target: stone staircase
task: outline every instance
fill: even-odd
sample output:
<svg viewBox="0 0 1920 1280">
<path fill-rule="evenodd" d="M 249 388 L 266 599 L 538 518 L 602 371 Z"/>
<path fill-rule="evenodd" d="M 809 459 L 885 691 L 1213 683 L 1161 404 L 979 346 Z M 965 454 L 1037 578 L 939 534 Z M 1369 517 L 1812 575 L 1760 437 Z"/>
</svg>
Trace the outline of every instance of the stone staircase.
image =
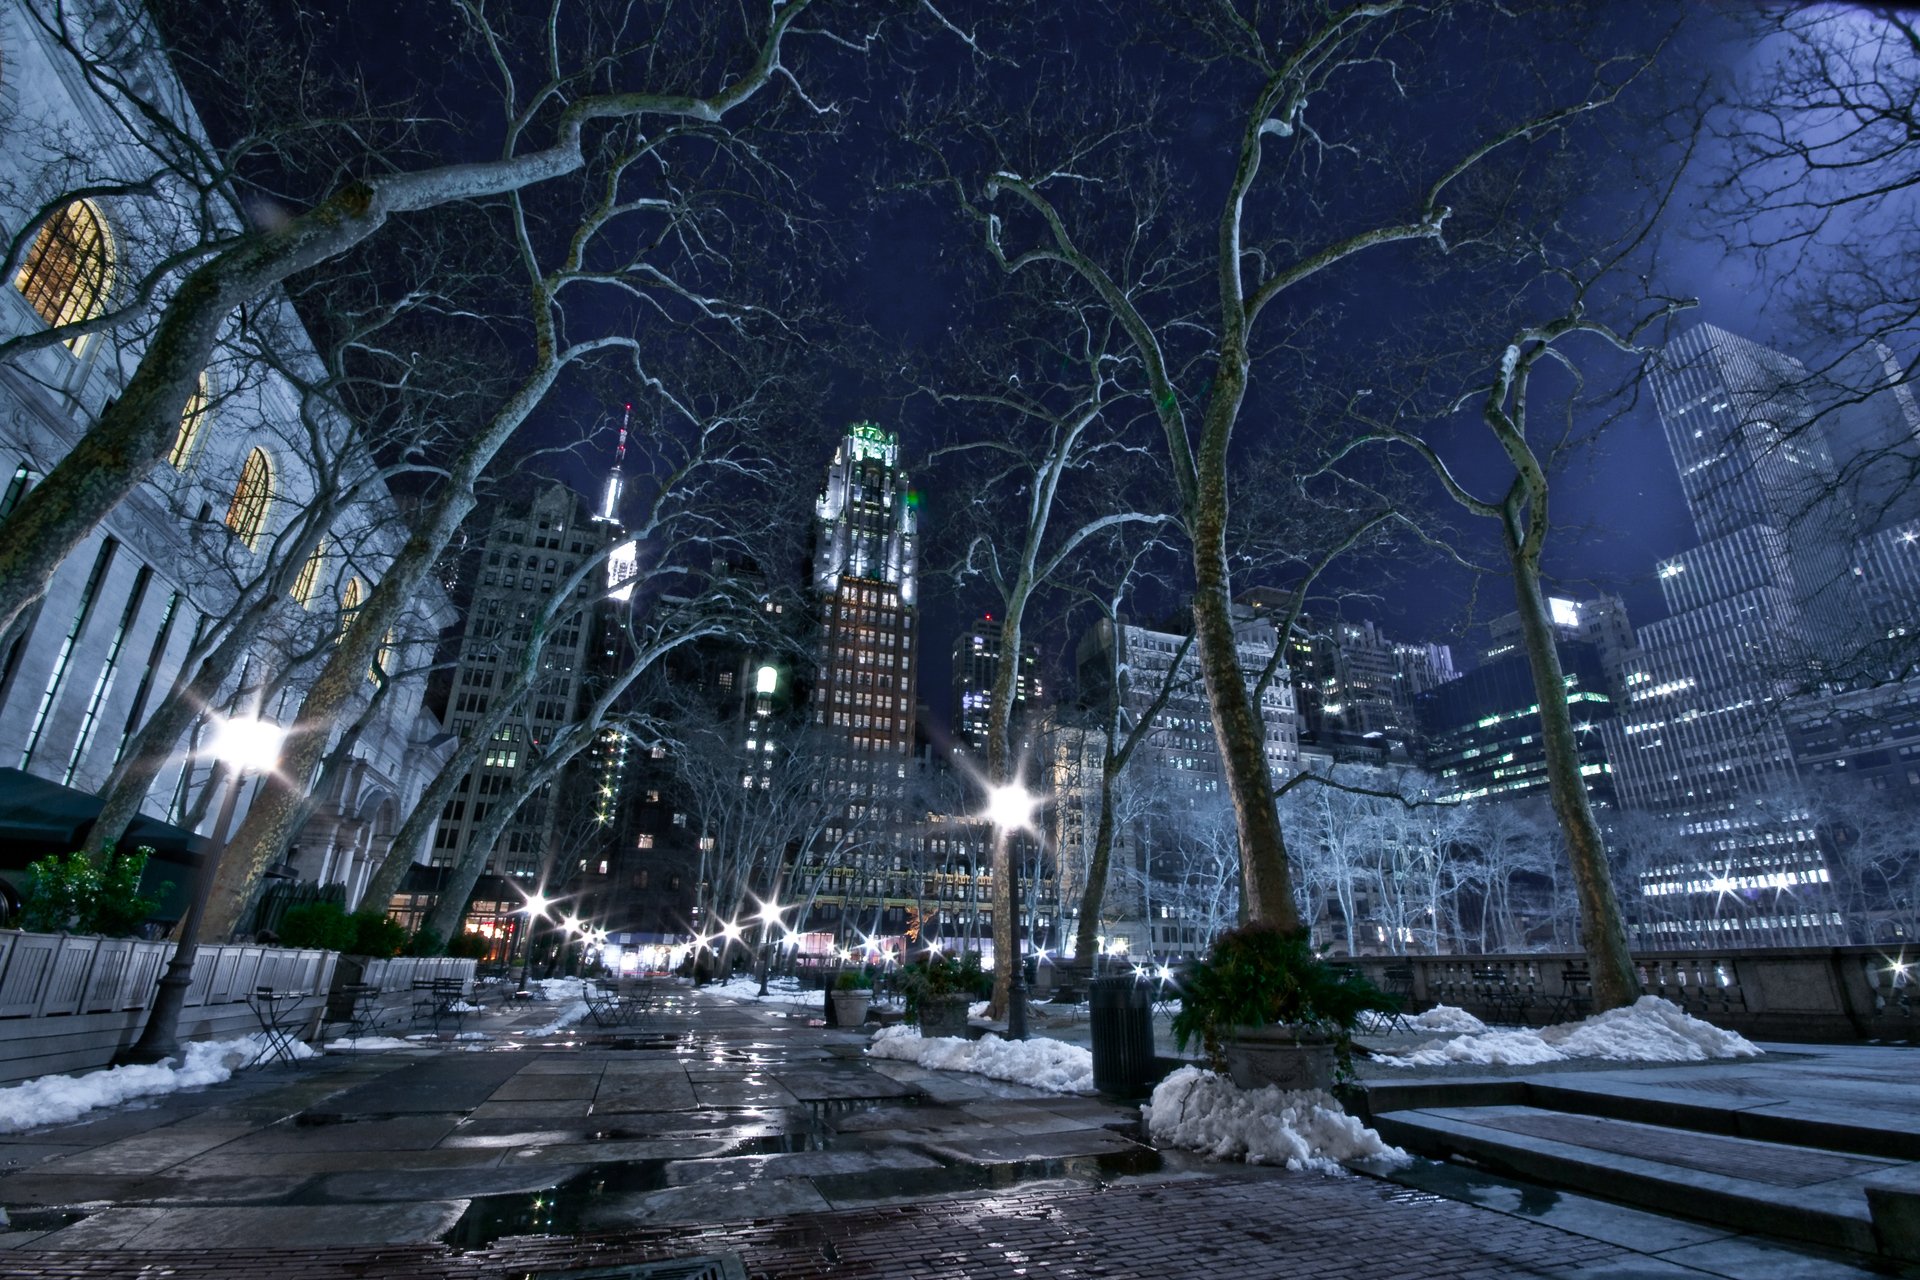
<svg viewBox="0 0 1920 1280">
<path fill-rule="evenodd" d="M 1369 1082 L 1372 1123 L 1386 1139 L 1431 1159 L 1460 1160 L 1526 1180 L 1735 1230 L 1920 1262 L 1920 1106 L 1912 1105 L 1920 1084 L 1920 1053 L 1849 1078 L 1827 1069 L 1797 1081 L 1772 1063 L 1766 1071 L 1697 1067 L 1583 1072 L 1522 1078 L 1459 1078 Z"/>
</svg>

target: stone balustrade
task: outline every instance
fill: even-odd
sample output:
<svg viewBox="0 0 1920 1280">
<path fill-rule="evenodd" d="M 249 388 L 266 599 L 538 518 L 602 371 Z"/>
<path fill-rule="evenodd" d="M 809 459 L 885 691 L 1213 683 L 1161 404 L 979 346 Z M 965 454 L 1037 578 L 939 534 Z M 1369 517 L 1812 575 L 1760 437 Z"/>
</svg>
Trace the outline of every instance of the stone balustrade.
<svg viewBox="0 0 1920 1280">
<path fill-rule="evenodd" d="M 1828 948 L 1735 949 L 1635 953 L 1642 991 L 1667 998 L 1692 1014 L 1747 1036 L 1784 1041 L 1837 1042 L 1874 1039 L 1913 1040 L 1920 1037 L 1913 1001 L 1920 972 L 1920 946 L 1910 958 L 1899 949 L 1875 945 Z M 1498 955 L 1366 956 L 1344 960 L 1417 1012 L 1441 1003 L 1461 1007 L 1484 1018 L 1540 1024 L 1584 1014 L 1587 992 L 1574 967 L 1587 963 L 1583 953 L 1531 953 Z"/>
</svg>

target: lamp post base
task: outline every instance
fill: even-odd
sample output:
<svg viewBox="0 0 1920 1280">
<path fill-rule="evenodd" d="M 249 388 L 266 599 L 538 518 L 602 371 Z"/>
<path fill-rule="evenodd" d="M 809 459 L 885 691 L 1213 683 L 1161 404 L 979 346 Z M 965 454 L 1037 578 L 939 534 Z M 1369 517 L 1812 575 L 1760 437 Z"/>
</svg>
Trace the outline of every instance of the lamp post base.
<svg viewBox="0 0 1920 1280">
<path fill-rule="evenodd" d="M 1028 1021 L 1028 994 L 1024 976 L 1024 965 L 1017 965 L 1009 981 L 1008 1031 L 1007 1038 L 1011 1040 L 1024 1040 L 1029 1038 Z"/>
<path fill-rule="evenodd" d="M 178 1029 L 187 990 L 191 983 L 193 956 L 190 951 L 183 959 L 177 954 L 156 986 L 154 1000 L 141 1034 L 135 1043 L 115 1056 L 113 1065 L 149 1065 L 180 1056 Z"/>
</svg>

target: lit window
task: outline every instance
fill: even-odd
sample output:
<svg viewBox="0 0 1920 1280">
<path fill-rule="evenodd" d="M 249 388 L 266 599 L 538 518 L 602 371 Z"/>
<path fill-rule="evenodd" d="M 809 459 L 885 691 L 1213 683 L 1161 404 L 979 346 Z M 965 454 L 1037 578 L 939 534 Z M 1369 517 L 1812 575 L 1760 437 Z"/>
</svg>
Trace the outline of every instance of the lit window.
<svg viewBox="0 0 1920 1280">
<path fill-rule="evenodd" d="M 256 447 L 249 454 L 243 467 L 225 522 L 227 527 L 248 544 L 250 549 L 255 548 L 264 526 L 268 504 L 272 495 L 272 469 L 264 451 Z"/>
<path fill-rule="evenodd" d="M 650 833 L 643 833 L 638 836 L 637 843 L 637 847 L 643 849 L 650 849 L 654 847 L 654 836 Z"/>
<path fill-rule="evenodd" d="M 97 207 L 87 200 L 69 203 L 43 223 L 15 280 L 15 286 L 49 327 L 89 320 L 103 312 L 113 273 L 112 243 Z M 77 351 L 79 338 L 66 344 Z"/>
<path fill-rule="evenodd" d="M 310 608 L 316 599 L 319 577 L 324 564 L 326 552 L 326 543 L 324 539 L 318 542 L 302 568 L 289 593 L 293 599 L 304 607 Z"/>
<path fill-rule="evenodd" d="M 343 636 L 352 624 L 354 616 L 363 601 L 363 590 L 358 577 L 349 577 L 342 592 L 340 618 L 336 642 Z"/>
<path fill-rule="evenodd" d="M 203 371 L 185 406 L 175 441 L 169 454 L 169 463 L 176 469 L 184 469 L 190 457 L 206 415 L 209 401 L 207 377 Z"/>
</svg>

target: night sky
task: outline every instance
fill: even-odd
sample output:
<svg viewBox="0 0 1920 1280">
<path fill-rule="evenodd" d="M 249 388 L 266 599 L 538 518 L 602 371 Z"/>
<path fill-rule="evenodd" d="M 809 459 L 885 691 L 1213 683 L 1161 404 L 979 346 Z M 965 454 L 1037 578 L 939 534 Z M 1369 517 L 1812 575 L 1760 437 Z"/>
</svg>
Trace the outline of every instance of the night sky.
<svg viewBox="0 0 1920 1280">
<path fill-rule="evenodd" d="M 797 424 L 797 433 L 817 445 L 821 470 L 838 427 L 869 417 L 903 429 L 908 459 L 955 429 L 888 380 L 887 361 L 937 355 L 954 326 L 968 323 L 967 271 L 981 256 L 977 238 L 928 196 L 888 192 L 887 167 L 902 153 L 892 131 L 899 83 L 876 83 L 872 67 L 840 50 L 810 50 L 798 61 L 810 92 L 840 110 L 834 145 L 809 149 L 796 164 L 823 229 L 813 284 L 873 362 L 831 353 L 819 422 Z M 1661 616 L 1653 564 L 1694 541 L 1656 416 L 1644 400 L 1556 477 L 1555 534 L 1547 565 L 1559 591 L 1577 596 L 1604 589 L 1625 595 L 1636 623 Z M 283 25 L 299 12 L 298 30 L 317 65 L 345 73 L 380 101 L 414 97 L 434 109 L 419 135 L 424 151 L 448 159 L 487 154 L 497 126 L 475 108 L 477 61 L 454 53 L 449 20 L 426 13 L 397 33 L 367 5 L 333 0 L 320 4 L 267 6 Z M 1704 190 L 1689 183 L 1669 212 L 1659 256 L 1666 292 L 1696 296 L 1701 304 L 1680 323 L 1707 321 L 1793 351 L 1792 321 L 1773 300 L 1772 282 L 1722 251 L 1701 211 Z M 1476 643 L 1469 629 L 1510 608 L 1510 587 L 1493 578 L 1470 610 L 1468 577 L 1430 558 L 1397 571 L 1354 616 L 1372 618 L 1397 639 L 1454 641 L 1456 662 L 1464 667 Z M 921 692 L 937 723 L 947 720 L 948 654 L 954 634 L 991 602 L 987 595 L 954 594 L 937 571 L 955 552 L 935 535 L 926 546 Z M 1013 93 L 1031 92 L 1042 59 L 1029 58 L 1014 71 L 982 63 L 945 32 L 917 29 L 902 40 L 918 86 L 979 82 Z M 1225 100 L 1216 113 L 1190 95 L 1174 95 L 1192 145 L 1173 161 L 1175 175 L 1203 191 L 1219 179 L 1211 167 L 1238 127 L 1239 103 Z M 1315 301 L 1330 307 L 1329 345 L 1342 341 L 1341 325 L 1367 325 L 1378 312 L 1406 304 L 1362 262 L 1342 266 Z M 527 430 L 526 446 L 575 436 L 617 413 L 617 395 L 604 386 L 569 382 Z M 1704 6 L 1682 41 L 1680 59 L 1696 70 L 1751 71 L 1765 55 L 1752 53 Z M 1078 16 L 1070 6 L 1046 23 L 1044 38 L 1059 48 L 1109 53 L 1115 27 L 1099 5 Z M 1461 43 L 1454 93 L 1499 96 L 1502 49 Z M 590 492 L 606 453 L 587 450 L 573 460 L 543 464 Z M 999 32 L 994 5 L 945 10 L 989 47 Z M 189 40 L 219 38 L 226 24 L 252 20 L 237 6 L 221 17 L 197 8 Z M 1673 17 L 1673 6 L 1620 6 L 1622 29 L 1653 28 Z M 938 531 L 943 477 L 917 469 L 929 529 Z M 1042 660 L 1057 681 L 1068 645 L 1057 629 L 1041 629 L 1051 651 Z M 1264 393 L 1257 384 L 1250 414 L 1242 416 L 1241 443 L 1255 444 Z M 1491 551 L 1491 530 L 1463 520 L 1473 555 Z M 1604 189 L 1585 194 L 1585 213 L 1604 222 L 1610 197 Z M 1477 440 L 1458 432 L 1458 461 L 1472 477 Z M 1379 567 L 1358 564 L 1338 570 L 1366 588 Z M 218 130 L 223 112 L 201 86 L 202 106 Z M 1703 184 L 1717 158 L 1708 146 L 1697 166 Z M 1446 125 L 1436 124 L 1435 147 L 1445 144 Z"/>
</svg>

